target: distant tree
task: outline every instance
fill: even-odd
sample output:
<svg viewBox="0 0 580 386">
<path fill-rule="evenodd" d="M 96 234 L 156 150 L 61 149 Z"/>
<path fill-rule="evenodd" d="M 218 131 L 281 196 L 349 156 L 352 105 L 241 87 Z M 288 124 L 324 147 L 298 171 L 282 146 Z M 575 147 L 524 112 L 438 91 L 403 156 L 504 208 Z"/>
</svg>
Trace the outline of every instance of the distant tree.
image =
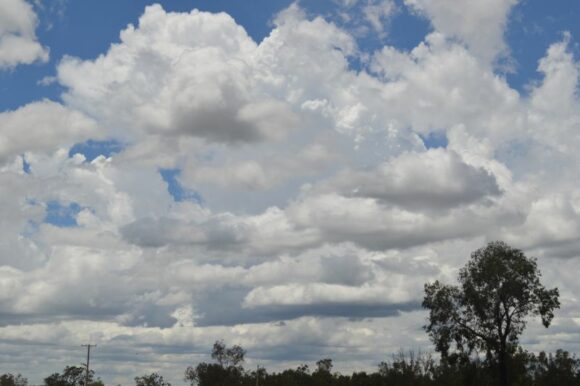
<svg viewBox="0 0 580 386">
<path fill-rule="evenodd" d="M 526 318 L 531 315 L 540 316 L 544 326 L 548 328 L 554 316 L 554 310 L 559 308 L 558 288 L 546 289 L 540 282 L 540 273 L 535 259 L 526 257 L 523 252 L 502 242 L 491 242 L 487 246 L 472 253 L 470 261 L 459 272 L 459 286 L 445 285 L 437 281 L 425 285 L 424 307 L 429 310 L 429 323 L 425 328 L 435 345 L 436 350 L 445 358 L 454 342 L 457 352 L 470 353 L 474 350 L 485 352 L 488 359 L 497 363 L 500 386 L 509 385 L 507 366 L 510 354 L 516 351 L 519 336 L 526 326 Z"/>
<path fill-rule="evenodd" d="M 318 372 L 323 372 L 330 373 L 333 367 L 332 359 L 328 358 L 326 358 L 320 360 L 316 362 Z"/>
<path fill-rule="evenodd" d="M 378 371 L 373 373 L 359 372 L 349 374 L 332 373 L 332 360 L 324 359 L 317 362 L 315 371 L 310 371 L 307 365 L 301 365 L 295 369 L 287 369 L 280 372 L 268 373 L 263 367 L 251 372 L 242 371 L 240 367 L 220 365 L 220 363 L 201 363 L 195 368 L 190 367 L 186 373 L 186 380 L 192 381 L 193 385 L 208 386 L 255 386 L 258 380 L 260 386 L 439 386 L 498 386 L 498 380 L 494 373 L 498 370 L 485 359 L 481 359 L 477 353 L 456 350 L 436 360 L 429 354 L 402 351 L 394 355 L 392 360 L 383 362 L 379 365 Z M 565 351 L 559 350 L 554 354 L 541 353 L 537 356 L 519 348 L 508 357 L 512 386 L 580 386 L 580 361 Z M 137 382 L 137 386 L 158 386 L 153 382 Z M 153 378 L 153 374 L 144 378 Z M 221 344 L 215 347 L 220 349 Z M 224 346 L 224 352 L 228 349 Z"/>
<path fill-rule="evenodd" d="M 228 386 L 241 385 L 243 382 L 244 370 L 242 365 L 246 352 L 242 347 L 235 345 L 230 348 L 226 347 L 223 341 L 216 341 L 213 346 L 211 357 L 218 363 L 201 363 L 194 367 L 190 366 L 186 369 L 184 379 L 192 385 L 205 386 Z"/>
<path fill-rule="evenodd" d="M 541 386 L 575 386 L 580 385 L 580 360 L 566 351 L 562 350 L 557 350 L 555 354 L 547 354 L 541 351 L 538 356 L 532 356 L 528 362 L 527 365 L 531 372 L 536 385 Z"/>
<path fill-rule="evenodd" d="M 317 369 L 313 372 L 312 377 L 315 385 L 325 386 L 333 384 L 333 377 L 331 373 L 333 366 L 332 359 L 328 358 L 320 360 L 316 362 Z"/>
<path fill-rule="evenodd" d="M 215 342 L 213 346 L 211 357 L 218 362 L 219 365 L 223 367 L 237 366 L 244 361 L 245 356 L 246 352 L 241 346 L 235 345 L 230 348 L 227 348 L 222 340 Z"/>
<path fill-rule="evenodd" d="M 15 375 L 8 373 L 0 375 L 0 386 L 27 386 L 28 384 L 28 380 L 20 375 L 20 374 Z"/>
<path fill-rule="evenodd" d="M 386 379 L 388 384 L 393 384 L 399 386 L 416 386 L 429 385 L 432 378 L 434 366 L 434 361 L 430 354 L 417 353 L 410 351 L 407 353 L 401 350 L 397 355 L 393 355 L 392 361 L 379 363 L 379 374 Z"/>
<path fill-rule="evenodd" d="M 311 376 L 309 366 L 305 364 L 301 364 L 295 369 L 287 369 L 280 373 L 268 374 L 267 373 L 263 383 L 264 385 L 273 386 L 292 386 L 294 385 L 309 386 L 314 384 Z"/>
<path fill-rule="evenodd" d="M 155 372 L 148 375 L 145 375 L 140 377 L 136 377 L 134 378 L 136 386 L 171 386 L 170 382 L 165 381 L 163 377 L 157 373 L 156 374 Z"/>
<path fill-rule="evenodd" d="M 66 366 L 62 373 L 55 373 L 44 379 L 44 386 L 85 386 L 85 382 L 86 368 L 79 366 Z M 89 375 L 89 384 L 93 383 L 94 371 L 90 370 Z"/>
</svg>

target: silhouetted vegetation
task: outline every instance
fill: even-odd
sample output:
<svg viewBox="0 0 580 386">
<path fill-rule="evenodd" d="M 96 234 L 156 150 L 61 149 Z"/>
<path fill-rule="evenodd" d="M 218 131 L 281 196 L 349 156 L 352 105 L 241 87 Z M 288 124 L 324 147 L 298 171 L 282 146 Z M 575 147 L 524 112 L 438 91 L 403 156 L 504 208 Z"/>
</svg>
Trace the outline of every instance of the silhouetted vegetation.
<svg viewBox="0 0 580 386">
<path fill-rule="evenodd" d="M 28 384 L 28 380 L 20 375 L 20 374 L 15 375 L 8 373 L 0 375 L 0 386 L 27 386 Z"/>
<path fill-rule="evenodd" d="M 444 358 L 448 357 L 453 345 L 454 352 L 461 356 L 469 356 L 475 352 L 485 353 L 487 362 L 494 365 L 498 372 L 499 385 L 508 386 L 510 377 L 508 365 L 510 358 L 518 348 L 518 339 L 526 325 L 526 318 L 530 315 L 539 316 L 544 326 L 548 328 L 554 316 L 554 310 L 560 307 L 558 288 L 546 289 L 540 282 L 540 274 L 535 259 L 526 257 L 523 252 L 502 242 L 491 242 L 486 247 L 476 250 L 468 263 L 459 273 L 459 286 L 441 284 L 437 281 L 425 285 L 424 307 L 429 310 L 429 322 L 426 329 L 437 350 Z"/>
<path fill-rule="evenodd" d="M 135 386 L 171 386 L 170 382 L 165 381 L 163 377 L 157 373 L 150 373 L 152 374 L 142 376 L 140 377 L 136 377 L 134 378 L 135 382 Z"/>
<path fill-rule="evenodd" d="M 429 312 L 428 324 L 425 328 L 440 354 L 436 357 L 429 354 L 402 351 L 389 360 L 379 363 L 376 372 L 356 372 L 350 375 L 333 372 L 333 361 L 329 358 L 320 359 L 313 370 L 306 364 L 279 372 L 268 373 L 263 367 L 250 372 L 243 368 L 246 352 L 241 346 L 227 347 L 223 341 L 215 341 L 211 353 L 212 363 L 203 362 L 186 368 L 184 380 L 192 386 L 465 386 L 580 386 L 580 360 L 563 349 L 552 353 L 530 353 L 519 346 L 518 338 L 526 326 L 526 317 L 530 315 L 540 316 L 544 326 L 548 327 L 559 305 L 557 289 L 546 289 L 540 282 L 540 274 L 535 260 L 501 242 L 493 242 L 473 253 L 469 263 L 459 272 L 459 286 L 446 285 L 436 282 L 426 285 L 423 305 Z M 85 386 L 85 367 L 69 366 L 62 373 L 55 373 L 44 379 L 44 386 Z M 158 372 L 134 378 L 136 386 L 171 386 Z M 5 374 L 0 376 L 0 386 L 27 386 L 27 380 L 20 375 Z M 89 386 L 104 386 L 100 380 L 93 381 L 93 371 L 89 375 Z"/>
<path fill-rule="evenodd" d="M 85 386 L 86 382 L 86 366 L 68 366 L 60 373 L 54 373 L 44 379 L 44 386 Z M 94 371 L 90 369 L 88 381 L 89 386 L 104 386 L 103 382 L 99 379 L 94 380 Z"/>
<path fill-rule="evenodd" d="M 66 366 L 62 373 L 54 373 L 46 378 L 44 380 L 44 386 L 84 386 L 86 382 L 85 374 L 85 367 L 77 366 Z M 91 370 L 89 373 L 89 382 L 92 382 L 94 375 L 94 371 Z"/>
<path fill-rule="evenodd" d="M 264 368 L 247 372 L 242 365 L 243 357 L 234 364 L 225 362 L 201 363 L 194 367 L 188 367 L 184 378 L 194 386 L 227 386 L 231 385 L 250 386 L 260 385 L 265 386 L 494 386 L 498 385 L 497 369 L 495 364 L 484 359 L 455 354 L 435 359 L 432 355 L 411 352 L 405 353 L 401 352 L 387 361 L 381 362 L 375 372 L 358 372 L 348 375 L 333 371 L 333 361 L 327 358 L 318 361 L 312 372 L 308 365 L 304 364 L 292 369 L 270 373 Z M 561 349 L 552 354 L 541 352 L 537 355 L 520 349 L 510 357 L 508 365 L 511 371 L 510 386 L 580 386 L 580 360 Z M 45 386 L 84 386 L 84 380 L 79 375 L 83 367 L 67 367 L 62 374 L 56 373 L 45 379 Z M 135 386 L 172 386 L 157 373 L 135 377 Z M 0 376 L 0 386 L 27 386 L 26 379 L 19 375 L 4 374 Z M 97 381 L 90 385 L 103 384 Z"/>
<path fill-rule="evenodd" d="M 218 363 L 200 363 L 195 368 L 190 366 L 186 370 L 184 379 L 193 386 L 198 385 L 243 385 L 243 381 L 246 376 L 242 365 L 246 351 L 237 345 L 230 348 L 226 347 L 223 341 L 216 341 L 213 346 L 211 357 Z"/>
<path fill-rule="evenodd" d="M 405 353 L 401 352 L 388 361 L 381 362 L 375 372 L 358 372 L 348 375 L 332 372 L 333 364 L 331 359 L 326 358 L 318 361 L 313 372 L 306 363 L 293 369 L 269 373 L 262 368 L 256 371 L 247 371 L 238 363 L 234 370 L 230 367 L 225 367 L 217 363 L 200 363 L 194 368 L 190 367 L 186 372 L 186 379 L 194 386 L 218 386 L 231 385 L 252 386 L 256 385 L 271 386 L 496 386 L 499 382 L 496 363 L 476 356 L 471 357 L 455 353 L 436 359 L 431 355 L 411 352 Z M 537 355 L 519 349 L 510 356 L 507 364 L 511 371 L 510 384 L 516 386 L 565 386 L 580 385 L 580 360 L 560 349 L 554 355 L 542 352 Z M 196 377 L 191 377 L 191 371 L 195 371 Z"/>
</svg>

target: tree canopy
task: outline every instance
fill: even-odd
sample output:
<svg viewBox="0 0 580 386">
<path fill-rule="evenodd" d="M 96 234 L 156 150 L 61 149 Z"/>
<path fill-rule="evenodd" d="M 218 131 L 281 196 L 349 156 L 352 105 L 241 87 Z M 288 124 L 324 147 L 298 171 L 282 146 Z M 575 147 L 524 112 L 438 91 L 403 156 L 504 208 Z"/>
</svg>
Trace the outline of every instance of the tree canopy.
<svg viewBox="0 0 580 386">
<path fill-rule="evenodd" d="M 135 386 L 171 386 L 171 383 L 168 382 L 159 374 L 155 372 L 150 374 L 134 378 L 135 382 Z"/>
<path fill-rule="evenodd" d="M 62 373 L 55 373 L 44 379 L 45 386 L 85 386 L 86 378 L 86 368 L 79 366 L 66 366 Z M 94 375 L 94 371 L 90 369 L 89 374 L 89 384 L 92 383 Z"/>
<path fill-rule="evenodd" d="M 447 285 L 436 281 L 425 285 L 424 307 L 429 310 L 429 324 L 425 327 L 437 350 L 446 358 L 453 347 L 456 353 L 470 355 L 474 350 L 485 353 L 488 359 L 496 361 L 501 385 L 508 385 L 507 363 L 508 356 L 517 349 L 519 337 L 525 328 L 528 316 L 539 316 L 544 326 L 548 328 L 554 316 L 554 310 L 559 308 L 558 288 L 546 289 L 540 282 L 541 274 L 538 269 L 536 259 L 526 257 L 522 251 L 511 247 L 503 242 L 495 241 L 472 253 L 471 258 L 465 267 L 460 270 L 458 279 L 459 285 Z"/>
<path fill-rule="evenodd" d="M 8 374 L 4 374 L 0 375 L 0 386 L 27 386 L 28 384 L 28 380 L 20 375 L 21 374 L 14 375 L 10 373 L 6 373 Z"/>
<path fill-rule="evenodd" d="M 190 366 L 186 369 L 184 379 L 194 385 L 204 386 L 217 385 L 240 385 L 243 379 L 242 375 L 244 371 L 242 364 L 244 360 L 246 352 L 241 346 L 235 345 L 227 348 L 223 341 L 216 341 L 213 346 L 211 356 L 217 363 L 201 363 L 194 367 Z"/>
</svg>

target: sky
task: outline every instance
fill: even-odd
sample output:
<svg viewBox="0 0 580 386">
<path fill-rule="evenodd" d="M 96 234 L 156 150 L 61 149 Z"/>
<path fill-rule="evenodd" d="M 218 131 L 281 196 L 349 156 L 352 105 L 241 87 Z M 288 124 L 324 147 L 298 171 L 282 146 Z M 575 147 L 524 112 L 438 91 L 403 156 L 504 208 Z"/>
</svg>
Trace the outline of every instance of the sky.
<svg viewBox="0 0 580 386">
<path fill-rule="evenodd" d="M 83 343 L 96 344 L 90 363 L 106 384 L 132 385 L 133 377 L 158 371 L 175 385 L 183 384 L 184 369 L 206 359 L 215 339 L 245 347 L 249 369 L 258 364 L 274 371 L 331 356 L 338 371 L 369 370 L 401 349 L 434 351 L 424 331 L 426 313 L 421 307 L 424 283 L 436 280 L 452 283 L 472 252 L 493 240 L 502 240 L 536 258 L 546 287 L 559 287 L 562 306 L 548 330 L 532 318 L 520 343 L 530 351 L 565 349 L 580 354 L 580 192 L 579 1 L 495 0 L 465 2 L 453 0 L 257 0 L 253 1 L 201 0 L 148 1 L 0 0 L 0 371 L 24 374 L 35 385 L 48 375 L 85 361 Z"/>
</svg>

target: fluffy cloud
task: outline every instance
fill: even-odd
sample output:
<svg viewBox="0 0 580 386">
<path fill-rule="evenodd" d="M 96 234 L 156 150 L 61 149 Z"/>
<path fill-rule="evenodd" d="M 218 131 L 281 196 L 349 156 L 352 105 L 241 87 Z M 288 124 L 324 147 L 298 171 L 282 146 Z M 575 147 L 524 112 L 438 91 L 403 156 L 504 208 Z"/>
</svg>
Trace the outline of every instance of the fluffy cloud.
<svg viewBox="0 0 580 386">
<path fill-rule="evenodd" d="M 8 111 L 0 113 L 0 164 L 10 160 L 15 156 L 27 152 L 51 152 L 62 146 L 67 147 L 90 138 L 99 138 L 100 134 L 94 121 L 81 113 L 70 109 L 55 102 L 46 100 L 25 105 L 14 111 Z"/>
<path fill-rule="evenodd" d="M 401 347 L 430 348 L 421 327 L 425 316 L 419 309 L 423 283 L 435 279 L 452 280 L 471 252 L 490 239 L 503 239 L 538 256 L 547 282 L 558 283 L 567 305 L 558 318 L 558 342 L 577 351 L 577 281 L 573 276 L 580 256 L 578 170 L 578 65 L 568 47 L 570 36 L 552 45 L 538 65 L 543 76 L 524 97 L 488 65 L 505 47 L 501 38 L 512 2 L 498 2 L 472 12 L 459 5 L 415 0 L 406 2 L 430 17 L 436 29 L 411 51 L 386 46 L 369 56 L 370 70 L 353 71 L 349 59 L 367 60 L 351 34 L 321 17 L 310 17 L 296 4 L 276 16 L 271 34 L 256 44 L 228 14 L 170 13 L 155 5 L 147 8 L 137 24 L 121 31 L 121 41 L 93 60 L 65 57 L 58 67 L 58 82 L 65 87 L 62 103 L 40 101 L 0 114 L 0 233 L 0 315 L 0 352 L 20 352 L 18 359 L 0 353 L 0 360 L 17 373 L 30 359 L 22 346 L 59 342 L 69 346 L 54 349 L 56 358 L 31 378 L 56 370 L 71 357 L 70 347 L 90 338 L 104 351 L 96 369 L 107 380 L 124 383 L 136 374 L 158 370 L 179 382 L 184 366 L 201 359 L 216 338 L 245 346 L 253 359 L 276 368 L 332 355 L 344 370 L 369 367 Z M 122 142 L 120 153 L 91 159 L 69 153 L 73 144 L 100 137 Z M 51 207 L 72 208 L 67 226 L 49 217 Z M 444 148 L 431 149 L 428 139 L 431 133 L 446 139 Z M 553 337 L 539 334 L 534 348 L 552 347 Z M 174 195 L 179 188 L 195 192 L 195 201 Z M 493 27 L 476 37 L 475 27 L 486 20 Z M 465 24 L 445 21 L 456 14 L 466 15 Z M 172 181 L 161 172 L 169 169 L 176 172 Z"/>
<path fill-rule="evenodd" d="M 496 0 L 481 2 L 459 2 L 452 0 L 404 0 L 407 5 L 426 15 L 430 20 L 436 30 L 451 38 L 456 38 L 465 43 L 474 53 L 485 61 L 490 62 L 500 54 L 505 54 L 507 49 L 503 37 L 508 20 L 509 13 L 512 8 L 519 0 Z"/>
<path fill-rule="evenodd" d="M 373 56 L 372 69 L 391 81 L 383 85 L 381 96 L 385 99 L 387 112 L 397 117 L 405 125 L 411 125 L 415 130 L 425 133 L 442 128 L 450 128 L 457 125 L 466 125 L 471 134 L 501 142 L 517 137 L 524 129 L 519 94 L 509 87 L 505 79 L 493 73 L 488 67 L 462 46 L 448 41 L 442 34 L 436 32 L 427 36 L 425 41 L 406 54 L 391 47 L 385 47 Z"/>
<path fill-rule="evenodd" d="M 476 168 L 467 164 L 455 152 L 439 149 L 434 149 L 421 153 L 405 153 L 372 171 L 349 171 L 338 176 L 331 186 L 347 195 L 374 198 L 389 203 L 412 209 L 419 207 L 430 207 L 436 209 L 444 209 L 474 202 L 489 196 L 497 196 L 500 192 L 495 178 L 482 168 Z"/>
<path fill-rule="evenodd" d="M 380 250 L 392 248 L 407 248 L 418 245 L 450 239 L 474 237 L 483 233 L 495 223 L 516 224 L 521 221 L 522 215 L 518 208 L 507 205 L 480 205 L 452 210 L 444 214 L 429 213 L 412 211 L 390 206 L 382 206 L 373 199 L 367 198 L 349 198 L 334 194 L 325 194 L 308 197 L 297 202 L 288 209 L 292 219 L 301 226 L 314 228 L 323 234 L 323 239 L 335 242 L 342 240 L 348 240 L 371 250 Z M 511 199 L 504 202 L 511 203 Z"/>
<path fill-rule="evenodd" d="M 130 26 L 121 33 L 121 43 L 111 47 L 108 53 L 91 62 L 69 57 L 64 58 L 58 69 L 58 81 L 69 88 L 63 97 L 67 103 L 99 117 L 106 126 L 116 130 L 128 129 L 134 132 L 173 136 L 196 136 L 210 141 L 230 143 L 257 141 L 267 139 L 280 139 L 297 124 L 297 118 L 288 104 L 267 94 L 260 86 L 257 73 L 253 64 L 257 46 L 228 14 L 209 14 L 195 10 L 188 14 L 166 13 L 158 4 L 146 8 L 137 28 Z"/>
<path fill-rule="evenodd" d="M 48 61 L 49 53 L 48 49 L 42 46 L 36 39 L 35 31 L 37 24 L 37 17 L 31 5 L 24 0 L 5 0 L 0 5 L 0 69 L 12 68 L 19 64 L 30 64 L 36 61 Z"/>
</svg>

